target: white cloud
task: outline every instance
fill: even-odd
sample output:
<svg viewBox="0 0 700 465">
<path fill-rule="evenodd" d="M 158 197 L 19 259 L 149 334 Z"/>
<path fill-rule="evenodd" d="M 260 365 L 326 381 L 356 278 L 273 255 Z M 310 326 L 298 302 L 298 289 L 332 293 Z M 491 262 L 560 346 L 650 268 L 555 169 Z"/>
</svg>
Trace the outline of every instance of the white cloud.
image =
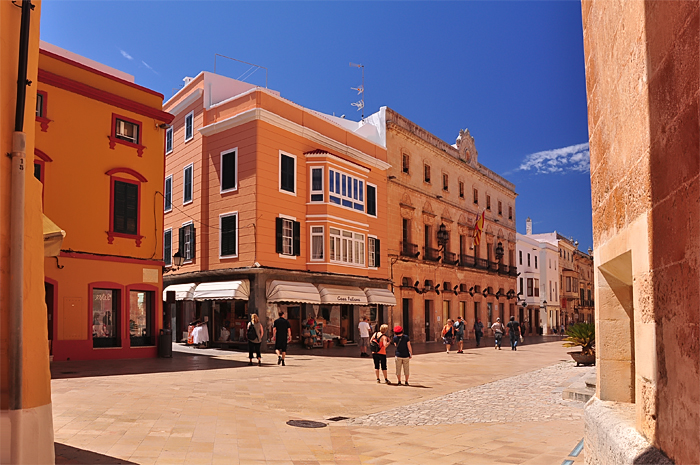
<svg viewBox="0 0 700 465">
<path fill-rule="evenodd" d="M 141 60 L 141 62 L 143 65 L 154 73 L 158 75 L 159 75 L 159 73 L 153 69 L 150 65 L 148 65 L 145 61 Z"/>
<path fill-rule="evenodd" d="M 133 60 L 133 58 L 130 54 L 125 51 L 120 49 L 122 56 L 130 60 Z"/>
<path fill-rule="evenodd" d="M 543 151 L 527 155 L 516 171 L 529 171 L 533 170 L 540 174 L 574 172 L 588 172 L 590 168 L 590 160 L 589 143 L 585 143 L 556 149 Z"/>
</svg>

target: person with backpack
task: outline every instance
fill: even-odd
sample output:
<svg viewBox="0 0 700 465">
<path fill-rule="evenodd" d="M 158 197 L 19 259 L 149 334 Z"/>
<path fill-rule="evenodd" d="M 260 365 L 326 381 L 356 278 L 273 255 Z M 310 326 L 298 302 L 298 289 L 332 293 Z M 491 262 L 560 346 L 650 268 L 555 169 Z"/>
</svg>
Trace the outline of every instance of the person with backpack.
<svg viewBox="0 0 700 465">
<path fill-rule="evenodd" d="M 253 354 L 257 354 L 258 366 L 261 366 L 261 343 L 264 330 L 257 314 L 251 314 L 251 320 L 247 326 L 247 334 L 249 354 L 249 366 L 253 366 Z"/>
<path fill-rule="evenodd" d="M 443 343 L 446 345 L 446 353 L 449 354 L 450 349 L 453 342 L 453 337 L 454 333 L 453 322 L 451 319 L 448 319 L 442 330 Z"/>
<path fill-rule="evenodd" d="M 476 341 L 476 347 L 480 347 L 480 343 L 481 339 L 483 336 L 483 330 L 484 326 L 480 319 L 476 319 L 478 320 L 475 322 L 473 327 Z"/>
<path fill-rule="evenodd" d="M 395 357 L 396 374 L 398 382 L 396 383 L 400 386 L 402 385 L 401 378 L 401 371 L 403 370 L 405 381 L 405 385 L 409 387 L 409 362 L 412 357 L 412 347 L 408 336 L 403 333 L 403 328 L 398 325 L 394 327 L 394 335 L 393 342 L 396 346 Z"/>
<path fill-rule="evenodd" d="M 465 332 L 465 323 L 460 315 L 454 323 L 454 332 L 455 340 L 458 345 L 458 349 L 457 353 L 459 354 L 463 353 L 463 343 Z"/>
<path fill-rule="evenodd" d="M 520 325 L 518 321 L 516 321 L 514 316 L 511 316 L 508 324 L 507 325 L 511 346 L 511 350 L 517 351 L 517 347 L 518 339 L 520 335 Z"/>
<path fill-rule="evenodd" d="M 379 331 L 374 333 L 370 341 L 370 350 L 371 350 L 374 363 L 375 372 L 377 379 L 377 383 L 381 383 L 379 375 L 380 366 L 384 377 L 385 384 L 391 385 L 387 375 L 387 368 L 386 349 L 390 343 L 389 339 L 386 335 L 388 328 L 388 324 L 382 324 Z"/>
<path fill-rule="evenodd" d="M 497 318 L 497 321 L 491 327 L 491 328 L 494 332 L 495 340 L 495 349 L 501 350 L 502 338 L 504 329 L 503 325 L 500 321 L 500 318 Z"/>
</svg>

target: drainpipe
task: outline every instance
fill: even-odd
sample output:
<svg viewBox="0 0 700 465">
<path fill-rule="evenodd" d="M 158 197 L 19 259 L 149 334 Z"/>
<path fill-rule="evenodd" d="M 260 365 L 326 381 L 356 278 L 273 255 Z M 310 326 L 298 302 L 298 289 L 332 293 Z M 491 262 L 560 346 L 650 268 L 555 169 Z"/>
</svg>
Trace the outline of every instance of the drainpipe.
<svg viewBox="0 0 700 465">
<path fill-rule="evenodd" d="M 26 136 L 23 131 L 26 97 L 26 87 L 31 84 L 27 79 L 27 66 L 29 46 L 30 14 L 33 6 L 29 0 L 22 0 L 22 6 L 19 48 L 16 112 L 12 145 L 10 227 L 10 313 L 9 317 L 10 337 L 9 351 L 10 381 L 9 391 L 10 411 L 22 410 L 23 358 L 23 295 L 24 277 L 23 262 L 24 240 L 25 183 L 26 173 Z M 11 463 L 21 463 L 21 413 L 17 412 L 12 420 Z"/>
</svg>

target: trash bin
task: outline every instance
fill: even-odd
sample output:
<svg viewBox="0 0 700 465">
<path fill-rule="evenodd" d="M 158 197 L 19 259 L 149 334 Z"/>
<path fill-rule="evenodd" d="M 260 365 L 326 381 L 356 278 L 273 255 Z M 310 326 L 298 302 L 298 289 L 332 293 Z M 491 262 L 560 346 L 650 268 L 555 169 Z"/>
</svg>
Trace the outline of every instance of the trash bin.
<svg viewBox="0 0 700 465">
<path fill-rule="evenodd" d="M 172 334 L 170 329 L 161 329 L 158 340 L 158 356 L 165 358 L 172 358 Z"/>
</svg>

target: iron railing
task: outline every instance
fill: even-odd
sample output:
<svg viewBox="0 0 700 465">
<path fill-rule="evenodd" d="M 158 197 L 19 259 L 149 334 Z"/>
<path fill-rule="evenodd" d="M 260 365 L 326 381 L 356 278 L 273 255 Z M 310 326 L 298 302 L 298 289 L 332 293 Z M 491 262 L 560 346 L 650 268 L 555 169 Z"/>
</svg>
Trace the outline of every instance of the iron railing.
<svg viewBox="0 0 700 465">
<path fill-rule="evenodd" d="M 438 248 L 436 249 L 428 247 L 424 247 L 423 250 L 423 259 L 429 261 L 433 261 L 437 262 L 441 259 Z"/>
<path fill-rule="evenodd" d="M 443 252 L 443 263 L 445 264 L 452 265 L 456 265 L 458 262 L 457 256 L 455 253 L 449 252 Z"/>
<path fill-rule="evenodd" d="M 476 265 L 474 256 L 470 255 L 461 254 L 460 257 L 460 261 L 459 266 L 472 268 Z"/>
<path fill-rule="evenodd" d="M 401 255 L 404 256 L 413 258 L 417 258 L 418 254 L 419 254 L 418 247 L 416 244 L 401 241 L 403 242 L 400 243 L 401 247 Z"/>
</svg>

